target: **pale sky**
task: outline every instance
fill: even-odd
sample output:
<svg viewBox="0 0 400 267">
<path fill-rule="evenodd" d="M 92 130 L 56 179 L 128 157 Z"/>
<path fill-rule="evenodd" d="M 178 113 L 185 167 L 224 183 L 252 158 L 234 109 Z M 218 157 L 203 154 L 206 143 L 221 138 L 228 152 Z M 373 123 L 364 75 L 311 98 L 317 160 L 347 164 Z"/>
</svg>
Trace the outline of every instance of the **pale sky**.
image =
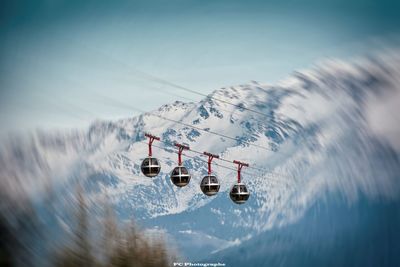
<svg viewBox="0 0 400 267">
<path fill-rule="evenodd" d="M 252 80 L 273 84 L 296 70 L 309 67 L 316 61 L 328 57 L 346 58 L 367 53 L 383 44 L 397 46 L 400 17 L 397 13 L 400 6 L 394 1 L 316 1 L 253 1 L 213 0 L 87 1 L 18 1 L 2 1 L 0 29 L 0 112 L 1 134 L 38 128 L 48 129 L 85 127 L 95 119 L 114 119 L 132 116 L 135 112 L 108 104 L 104 99 L 111 98 L 144 110 L 152 110 L 163 104 L 181 99 L 175 95 L 198 100 L 199 96 L 158 84 L 146 78 L 140 71 L 151 74 L 174 83 L 205 93 L 209 93 L 221 87 L 246 83 Z"/>
</svg>

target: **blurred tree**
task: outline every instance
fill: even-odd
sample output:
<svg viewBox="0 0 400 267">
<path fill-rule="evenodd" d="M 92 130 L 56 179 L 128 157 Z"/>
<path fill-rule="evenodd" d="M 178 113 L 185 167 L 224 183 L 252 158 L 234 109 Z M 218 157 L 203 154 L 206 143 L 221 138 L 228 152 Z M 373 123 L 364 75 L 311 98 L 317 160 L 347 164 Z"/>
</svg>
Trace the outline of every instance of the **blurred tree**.
<svg viewBox="0 0 400 267">
<path fill-rule="evenodd" d="M 57 266 L 64 267 L 84 266 L 90 267 L 95 266 L 94 259 L 92 255 L 90 243 L 89 228 L 88 214 L 87 205 L 84 198 L 83 193 L 82 187 L 78 186 L 77 193 L 78 209 L 75 214 L 76 226 L 73 233 L 73 240 L 72 245 L 67 245 L 64 249 L 57 253 L 55 262 Z"/>
<path fill-rule="evenodd" d="M 36 242 L 43 238 L 43 233 L 41 230 L 39 221 L 33 207 L 30 203 L 24 202 L 19 207 L 13 206 L 4 197 L 0 211 L 0 266 L 24 266 L 28 263 L 38 262 L 38 251 L 41 249 L 37 246 L 30 246 Z"/>
<path fill-rule="evenodd" d="M 0 215 L 0 266 L 8 267 L 9 266 L 13 266 L 11 247 L 15 246 L 16 241 L 13 236 L 10 232 L 10 228 L 6 220 L 3 216 Z"/>
<path fill-rule="evenodd" d="M 92 218 L 87 206 L 82 189 L 78 188 L 77 194 L 78 208 L 75 216 L 76 226 L 72 233 L 73 237 L 71 243 L 56 253 L 55 266 L 60 267 L 168 267 L 173 258 L 166 249 L 163 241 L 158 237 L 149 238 L 144 233 L 139 231 L 133 222 L 127 225 L 117 225 L 116 217 L 108 200 L 104 208 L 104 218 L 100 221 Z M 96 234 L 96 238 L 90 236 L 90 229 L 96 229 Z M 97 231 L 99 229 L 103 229 L 103 231 Z M 89 222 L 91 223 L 89 228 Z"/>
</svg>

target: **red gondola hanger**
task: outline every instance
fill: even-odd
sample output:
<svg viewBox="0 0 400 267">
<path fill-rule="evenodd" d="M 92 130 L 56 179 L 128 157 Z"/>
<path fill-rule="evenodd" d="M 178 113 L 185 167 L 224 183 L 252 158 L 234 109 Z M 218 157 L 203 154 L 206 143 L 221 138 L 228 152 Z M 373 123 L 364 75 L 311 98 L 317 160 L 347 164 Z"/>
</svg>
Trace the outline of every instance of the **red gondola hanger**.
<svg viewBox="0 0 400 267">
<path fill-rule="evenodd" d="M 148 156 L 151 157 L 152 155 L 152 144 L 154 141 L 155 140 L 160 141 L 160 138 L 156 136 L 146 133 L 145 136 L 149 138 L 148 149 L 149 149 Z"/>
<path fill-rule="evenodd" d="M 178 147 L 178 166 L 173 169 L 170 176 L 171 176 L 171 180 L 176 186 L 181 187 L 186 186 L 189 182 L 191 177 L 187 169 L 183 166 L 182 165 L 182 154 L 183 150 L 190 150 L 189 146 L 184 145 L 176 143 L 175 142 L 175 146 Z"/>
<path fill-rule="evenodd" d="M 211 164 L 213 159 L 215 158 L 219 158 L 219 156 L 214 154 L 212 154 L 208 152 L 203 152 L 203 154 L 208 156 L 208 175 L 211 175 L 212 171 L 211 170 Z"/>
<path fill-rule="evenodd" d="M 148 177 L 154 177 L 158 175 L 161 169 L 161 166 L 159 162 L 156 158 L 152 157 L 152 144 L 155 140 L 160 141 L 160 138 L 156 136 L 146 133 L 145 136 L 149 138 L 148 149 L 148 157 L 144 159 L 141 165 L 141 169 L 143 174 Z"/>
<path fill-rule="evenodd" d="M 220 188 L 220 185 L 216 176 L 212 175 L 212 171 L 211 167 L 212 161 L 215 158 L 219 158 L 219 156 L 217 155 L 206 152 L 202 153 L 207 156 L 208 156 L 208 175 L 203 178 L 201 182 L 200 187 L 203 193 L 208 196 L 212 196 L 217 194 Z"/>
<path fill-rule="evenodd" d="M 182 164 L 182 154 L 183 150 L 190 150 L 190 147 L 189 146 L 177 143 L 175 143 L 175 146 L 178 147 L 178 165 L 181 166 Z"/>
<path fill-rule="evenodd" d="M 230 191 L 230 198 L 237 204 L 241 204 L 245 203 L 248 199 L 250 195 L 250 194 L 246 186 L 246 185 L 241 182 L 241 171 L 243 166 L 248 167 L 249 167 L 249 164 L 235 160 L 232 162 L 238 165 L 237 172 L 237 183 L 233 185 Z"/>
<path fill-rule="evenodd" d="M 241 170 L 243 166 L 248 167 L 249 167 L 249 164 L 245 163 L 235 160 L 232 162 L 238 165 L 237 174 L 237 182 L 240 183 L 241 181 Z"/>
</svg>

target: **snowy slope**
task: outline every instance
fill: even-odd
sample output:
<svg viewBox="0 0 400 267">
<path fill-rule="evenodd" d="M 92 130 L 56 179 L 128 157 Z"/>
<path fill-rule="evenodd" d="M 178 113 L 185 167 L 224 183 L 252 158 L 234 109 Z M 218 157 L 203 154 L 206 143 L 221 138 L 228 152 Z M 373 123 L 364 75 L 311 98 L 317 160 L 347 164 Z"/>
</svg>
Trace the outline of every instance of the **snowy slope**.
<svg viewBox="0 0 400 267">
<path fill-rule="evenodd" d="M 49 192 L 70 196 L 75 182 L 83 182 L 94 203 L 106 193 L 113 201 L 122 219 L 134 217 L 147 227 L 161 229 L 180 245 L 189 244 L 185 255 L 194 255 L 197 248 L 204 248 L 208 254 L 242 242 L 261 232 L 293 223 L 300 219 L 313 204 L 327 193 L 337 193 L 350 204 L 356 202 L 360 193 L 372 199 L 398 200 L 400 190 L 399 173 L 400 95 L 400 55 L 394 51 L 350 62 L 326 61 L 312 70 L 297 72 L 287 79 L 274 86 L 256 82 L 218 89 L 198 103 L 184 103 L 179 101 L 165 105 L 154 111 L 135 117 L 114 122 L 95 121 L 85 133 L 76 131 L 51 133 L 39 132 L 26 136 L 11 137 L 0 145 L 0 177 L 2 198 L 7 200 L 2 205 L 3 212 L 26 198 L 39 199 Z M 244 170 L 244 179 L 252 193 L 249 202 L 242 206 L 237 206 L 230 202 L 227 192 L 235 180 L 235 171 L 214 167 L 222 186 L 217 197 L 209 198 L 200 193 L 199 184 L 206 171 L 206 165 L 196 154 L 188 153 L 196 159 L 184 158 L 184 164 L 192 172 L 192 180 L 187 187 L 177 188 L 169 181 L 169 173 L 176 164 L 177 158 L 173 148 L 160 143 L 154 143 L 167 149 L 154 148 L 153 154 L 162 161 L 162 173 L 153 180 L 140 174 L 140 163 L 148 152 L 144 132 L 149 132 L 171 142 L 187 143 L 195 150 L 216 153 L 229 160 L 239 159 L 266 171 Z M 238 139 L 232 140 L 207 133 L 207 131 L 217 132 Z M 164 117 L 203 129 L 203 131 L 157 117 Z M 258 113 L 230 105 L 226 102 L 252 109 Z M 220 165 L 235 167 L 224 162 Z M 247 143 L 269 148 L 263 149 Z M 200 240 L 195 244 L 189 240 Z"/>
</svg>

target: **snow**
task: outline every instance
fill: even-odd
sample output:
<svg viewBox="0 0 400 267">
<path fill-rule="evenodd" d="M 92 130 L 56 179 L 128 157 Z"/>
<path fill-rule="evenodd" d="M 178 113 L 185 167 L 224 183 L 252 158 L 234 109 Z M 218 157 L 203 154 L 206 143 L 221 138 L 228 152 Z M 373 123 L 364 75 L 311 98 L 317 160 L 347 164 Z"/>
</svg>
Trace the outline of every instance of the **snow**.
<svg viewBox="0 0 400 267">
<path fill-rule="evenodd" d="M 399 152 L 400 115 L 400 90 L 398 78 L 400 74 L 400 56 L 385 55 L 354 62 L 328 61 L 311 70 L 298 72 L 275 86 L 253 82 L 248 84 L 223 88 L 216 91 L 196 104 L 177 101 L 136 117 L 114 122 L 96 121 L 87 132 L 45 133 L 34 133 L 30 136 L 16 137 L 0 145 L 0 190 L 3 195 L 13 201 L 42 195 L 50 182 L 56 189 L 78 180 L 87 181 L 93 175 L 102 175 L 102 185 L 99 192 L 92 192 L 93 196 L 106 192 L 126 214 L 134 213 L 141 220 L 154 220 L 169 216 L 200 212 L 204 209 L 217 218 L 219 226 L 243 229 L 243 233 L 225 238 L 217 237 L 218 233 L 212 233 L 205 229 L 183 229 L 180 234 L 208 236 L 223 247 L 239 244 L 246 236 L 294 222 L 299 219 L 314 202 L 328 192 L 338 192 L 351 203 L 355 201 L 361 192 L 371 197 L 393 198 L 399 196 L 400 188 L 398 181 L 399 167 L 389 149 Z M 199 184 L 206 171 L 205 157 L 191 152 L 186 153 L 196 159 L 183 158 L 192 175 L 190 184 L 183 188 L 177 188 L 169 181 L 169 173 L 177 163 L 177 155 L 169 153 L 175 149 L 157 141 L 153 144 L 163 147 L 169 151 L 154 147 L 153 154 L 161 161 L 162 169 L 159 177 L 150 179 L 140 174 L 140 165 L 147 152 L 147 140 L 142 136 L 146 131 L 172 142 L 186 143 L 194 150 L 215 153 L 229 160 L 241 160 L 265 171 L 243 168 L 243 179 L 252 193 L 249 202 L 239 208 L 228 202 L 222 202 L 236 178 L 235 171 L 213 166 L 222 186 L 217 197 L 207 198 L 200 191 Z M 164 117 L 206 130 L 196 130 L 184 125 L 163 119 L 158 116 Z M 206 133 L 210 131 L 237 138 L 237 141 Z M 254 110 L 258 113 L 232 106 L 217 99 Z M 215 160 L 216 163 L 233 168 L 235 165 Z M 258 148 L 248 143 L 265 147 Z"/>
</svg>

